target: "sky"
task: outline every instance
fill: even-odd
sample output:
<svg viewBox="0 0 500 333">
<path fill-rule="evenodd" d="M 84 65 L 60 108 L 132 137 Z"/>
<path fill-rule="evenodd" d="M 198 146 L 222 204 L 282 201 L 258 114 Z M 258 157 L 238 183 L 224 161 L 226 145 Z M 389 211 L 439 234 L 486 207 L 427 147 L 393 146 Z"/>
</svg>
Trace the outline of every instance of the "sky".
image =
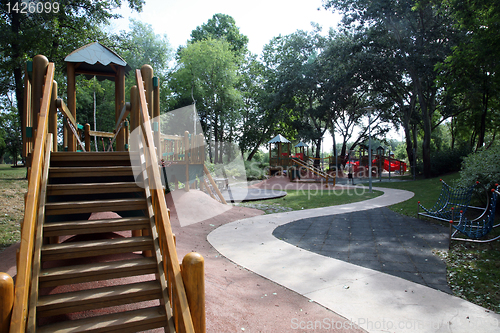
<svg viewBox="0 0 500 333">
<path fill-rule="evenodd" d="M 320 24 L 323 28 L 323 32 L 327 33 L 330 27 L 335 28 L 340 20 L 341 15 L 325 10 L 322 6 L 322 0 L 255 0 L 251 1 L 229 0 L 191 0 L 187 1 L 173 0 L 146 0 L 142 13 L 133 12 L 127 7 L 128 3 L 124 1 L 122 8 L 116 11 L 125 18 L 116 21 L 111 25 L 114 32 L 128 29 L 129 22 L 127 18 L 133 18 L 151 24 L 156 34 L 162 35 L 166 34 L 171 45 L 175 51 L 180 45 L 185 45 L 190 38 L 191 31 L 205 23 L 215 14 L 220 13 L 229 15 L 233 17 L 242 34 L 246 35 L 249 39 L 248 48 L 252 53 L 260 55 L 264 45 L 268 43 L 274 36 L 291 34 L 297 30 L 312 30 L 311 21 Z"/>
</svg>

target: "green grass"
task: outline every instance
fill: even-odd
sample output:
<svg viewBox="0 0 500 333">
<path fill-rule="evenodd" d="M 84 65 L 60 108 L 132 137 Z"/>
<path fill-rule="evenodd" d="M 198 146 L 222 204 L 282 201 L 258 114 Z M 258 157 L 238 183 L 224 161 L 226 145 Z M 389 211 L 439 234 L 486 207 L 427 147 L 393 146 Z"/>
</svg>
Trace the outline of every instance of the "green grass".
<svg viewBox="0 0 500 333">
<path fill-rule="evenodd" d="M 439 253 L 447 264 L 447 275 L 448 283 L 455 296 L 462 298 L 496 312 L 500 314 L 500 240 L 489 244 L 481 244 L 453 241 L 449 253 Z M 404 202 L 388 207 L 392 210 L 401 214 L 413 217 L 417 217 L 417 204 L 419 200 L 424 207 L 432 207 L 437 200 L 441 191 L 441 185 L 440 178 L 453 187 L 455 180 L 459 179 L 459 174 L 455 173 L 438 178 L 424 179 L 413 181 L 376 184 L 377 186 L 411 191 L 415 193 L 414 197 Z M 439 222 L 435 220 L 430 221 L 447 226 L 448 222 Z M 496 230 L 492 232 L 498 234 Z"/>
<path fill-rule="evenodd" d="M 379 191 L 374 191 L 370 194 L 366 189 L 359 188 L 358 190 L 321 190 L 315 191 L 291 190 L 287 190 L 287 195 L 282 198 L 241 203 L 239 205 L 248 207 L 257 208 L 263 210 L 267 213 L 274 213 L 282 211 L 298 210 L 325 207 L 345 204 L 367 200 L 381 195 L 383 193 Z"/>
<path fill-rule="evenodd" d="M 454 243 L 450 251 L 446 253 L 441 254 L 447 265 L 447 275 L 448 283 L 452 289 L 455 295 L 496 312 L 500 314 L 500 251 L 492 247 L 496 244 L 476 244 Z"/>
<path fill-rule="evenodd" d="M 394 211 L 401 214 L 413 217 L 417 217 L 417 203 L 419 200 L 424 207 L 432 207 L 439 197 L 442 185 L 439 180 L 442 179 L 448 184 L 452 186 L 459 177 L 458 172 L 453 174 L 447 175 L 438 178 L 420 179 L 412 182 L 411 177 L 407 177 L 409 181 L 388 183 L 378 183 L 374 182 L 373 185 L 379 187 L 399 189 L 413 192 L 414 196 L 409 200 L 390 206 L 389 208 Z"/>
<path fill-rule="evenodd" d="M 19 241 L 20 239 L 20 223 L 23 217 L 24 211 L 24 194 L 27 191 L 26 168 L 11 168 L 11 165 L 0 164 L 0 200 L 2 204 L 0 207 L 0 252 L 4 250 L 7 247 Z"/>
</svg>

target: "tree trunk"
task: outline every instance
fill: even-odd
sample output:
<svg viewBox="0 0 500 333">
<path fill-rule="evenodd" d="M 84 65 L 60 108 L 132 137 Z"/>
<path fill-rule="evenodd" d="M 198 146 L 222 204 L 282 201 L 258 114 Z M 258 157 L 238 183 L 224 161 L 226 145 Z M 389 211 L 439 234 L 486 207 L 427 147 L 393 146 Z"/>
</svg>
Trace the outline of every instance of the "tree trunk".
<svg viewBox="0 0 500 333">
<path fill-rule="evenodd" d="M 316 160 L 314 161 L 314 165 L 315 167 L 319 167 L 320 165 L 320 161 L 321 143 L 321 139 L 318 139 L 316 145 L 317 149 L 316 150 L 316 155 L 315 153 Z"/>
<path fill-rule="evenodd" d="M 20 127 L 21 125 L 21 129 L 25 129 L 27 124 L 23 123 L 24 101 L 24 90 L 23 73 L 23 69 L 21 66 L 22 61 L 21 46 L 20 46 L 22 39 L 19 35 L 20 25 L 20 15 L 23 15 L 15 11 L 11 11 L 11 28 L 13 36 L 10 40 L 11 45 L 12 49 L 12 60 L 16 65 L 13 71 L 14 77 L 15 87 L 15 91 Z M 15 1 L 10 1 L 12 6 L 14 5 Z M 27 156 L 23 156 L 24 159 Z"/>
<path fill-rule="evenodd" d="M 456 136 L 455 135 L 455 128 L 454 123 L 455 117 L 452 117 L 450 124 L 451 143 L 451 147 L 452 151 L 454 149 Z"/>
<path fill-rule="evenodd" d="M 222 124 L 219 129 L 220 134 L 219 137 L 219 147 L 220 145 L 219 154 L 219 163 L 223 163 L 224 147 L 225 146 L 223 140 L 223 129 Z"/>
<path fill-rule="evenodd" d="M 431 110 L 431 105 L 428 101 L 424 95 L 423 89 L 420 83 L 420 78 L 414 73 L 412 73 L 412 79 L 415 90 L 417 92 L 418 100 L 422 114 L 422 118 L 424 134 L 422 146 L 422 156 L 424 169 L 423 172 L 425 178 L 431 178 L 431 169 L 430 148 L 432 128 L 431 120 L 432 116 Z"/>
<path fill-rule="evenodd" d="M 208 151 L 210 163 L 214 163 L 213 159 L 212 148 L 212 144 L 213 128 L 213 124 L 208 125 L 207 123 L 208 129 Z M 207 122 L 208 120 L 209 116 L 208 118 L 207 116 Z"/>
<path fill-rule="evenodd" d="M 422 154 L 424 169 L 424 178 L 431 178 L 431 163 L 430 154 L 431 132 L 431 120 L 425 103 L 420 103 L 423 115 L 423 120 L 424 136 L 422 146 Z"/>
<path fill-rule="evenodd" d="M 403 127 L 405 135 L 406 149 L 407 155 L 411 166 L 413 162 L 413 153 L 412 134 L 410 128 L 410 116 L 411 108 L 409 108 L 405 110 L 402 110 L 403 116 Z"/>
<path fill-rule="evenodd" d="M 488 93 L 486 90 L 483 94 L 483 111 L 481 115 L 480 127 L 478 141 L 476 150 L 482 147 L 483 147 L 486 133 L 486 122 L 488 106 Z M 486 82 L 485 85 L 486 87 Z"/>
<path fill-rule="evenodd" d="M 218 136 L 218 132 L 219 132 L 217 115 L 215 115 L 214 118 L 213 130 L 214 142 L 214 164 L 218 164 L 219 162 L 219 153 Z"/>
</svg>

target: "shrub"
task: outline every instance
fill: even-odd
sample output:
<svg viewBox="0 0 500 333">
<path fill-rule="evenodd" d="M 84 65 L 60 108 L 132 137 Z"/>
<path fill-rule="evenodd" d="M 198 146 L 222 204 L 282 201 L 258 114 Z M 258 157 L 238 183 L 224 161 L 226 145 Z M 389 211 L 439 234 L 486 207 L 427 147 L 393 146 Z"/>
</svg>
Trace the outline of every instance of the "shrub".
<svg viewBox="0 0 500 333">
<path fill-rule="evenodd" d="M 263 163 L 256 161 L 248 161 L 244 161 L 246 172 L 247 181 L 248 180 L 260 180 L 265 178 L 266 171 L 266 166 L 268 166 L 268 163 Z"/>
<path fill-rule="evenodd" d="M 445 149 L 438 151 L 431 152 L 431 175 L 434 177 L 449 173 L 456 172 L 460 171 L 463 159 L 465 158 L 470 151 L 468 147 L 459 147 L 461 148 L 449 149 Z M 420 160 L 417 164 L 417 172 L 423 171 L 423 164 Z"/>
<path fill-rule="evenodd" d="M 487 189 L 493 188 L 495 184 L 500 182 L 500 145 L 496 145 L 487 149 L 482 149 L 470 154 L 464 158 L 462 168 L 458 182 L 458 186 L 468 187 L 473 185 L 477 181 L 481 182 Z"/>
</svg>

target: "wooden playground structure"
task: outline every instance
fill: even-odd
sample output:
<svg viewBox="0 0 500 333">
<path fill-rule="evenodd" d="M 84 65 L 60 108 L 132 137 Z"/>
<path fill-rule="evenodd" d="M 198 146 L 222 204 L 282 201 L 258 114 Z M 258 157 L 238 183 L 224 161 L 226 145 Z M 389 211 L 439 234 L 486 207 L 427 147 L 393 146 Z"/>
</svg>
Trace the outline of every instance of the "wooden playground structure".
<svg viewBox="0 0 500 333">
<path fill-rule="evenodd" d="M 390 177 L 392 172 L 402 175 L 407 171 L 407 164 L 404 162 L 395 158 L 389 152 L 387 156 L 384 153 L 384 148 L 379 146 L 376 150 L 376 153 L 372 152 L 372 176 L 381 177 L 383 171 L 387 171 Z M 349 160 L 350 173 L 357 175 L 359 177 L 368 177 L 369 173 L 369 161 L 368 146 L 361 144 L 359 150 L 355 156 Z"/>
<path fill-rule="evenodd" d="M 292 155 L 291 148 L 291 142 L 282 136 L 278 135 L 269 141 L 269 151 L 270 169 L 269 167 L 270 176 L 278 173 L 280 174 L 286 171 L 291 180 L 300 179 L 303 173 L 317 176 L 325 180 L 327 187 L 331 178 L 333 181 L 333 186 L 335 186 L 335 177 L 314 166 L 311 159 L 305 154 L 304 150 L 307 146 L 301 142 L 294 147 L 296 151 L 295 155 Z M 275 149 L 272 149 L 272 145 L 275 145 Z"/>
<path fill-rule="evenodd" d="M 302 176 L 317 177 L 328 184 L 329 179 L 333 179 L 333 183 L 335 186 L 336 177 L 344 177 L 344 170 L 337 170 L 338 160 L 334 156 L 330 156 L 322 158 L 315 158 L 308 156 L 307 145 L 301 142 L 294 146 L 295 153 L 292 153 L 292 142 L 280 135 L 278 135 L 268 142 L 269 148 L 269 156 L 270 166 L 269 170 L 270 176 L 286 172 L 292 180 Z M 391 178 L 391 172 L 402 175 L 407 171 L 407 167 L 406 163 L 393 157 L 390 153 L 386 156 L 384 154 L 384 148 L 378 146 L 376 154 L 372 154 L 372 176 L 381 177 L 383 171 L 387 171 Z M 367 152 L 369 147 L 361 145 L 359 151 L 346 162 L 346 169 L 350 179 L 354 174 L 358 177 L 369 177 L 369 158 Z M 334 167 L 335 173 L 325 171 L 315 165 L 318 160 L 321 165 L 324 161 L 330 168 Z"/>
<path fill-rule="evenodd" d="M 95 42 L 77 50 L 67 57 L 68 81 L 67 101 L 58 98 L 54 64 L 39 54 L 26 66 L 23 122 L 23 152 L 28 164 L 28 191 L 25 197 L 25 213 L 21 228 L 21 243 L 17 258 L 16 287 L 5 273 L 0 273 L 0 300 L 1 304 L 0 331 L 5 332 L 136 332 L 162 327 L 169 332 L 205 332 L 204 260 L 198 253 L 189 253 L 179 262 L 161 177 L 161 162 L 157 157 L 157 147 L 162 149 L 164 161 L 186 169 L 185 189 L 189 191 L 189 168 L 204 165 L 204 147 L 198 143 L 196 150 L 190 147 L 202 137 L 187 134 L 177 137 L 161 137 L 157 124 L 149 121 L 159 115 L 159 85 L 149 64 L 135 71 L 136 85 L 130 89 L 130 103 L 125 103 L 125 73 L 128 65 L 115 53 Z M 90 125 L 80 126 L 76 123 L 76 100 L 75 77 L 79 74 L 109 78 L 115 82 L 115 113 L 116 127 L 113 133 L 90 131 Z M 108 137 L 115 142 L 116 151 L 90 152 L 90 136 Z M 57 152 L 58 137 L 57 126 L 58 111 L 64 116 L 63 151 Z M 129 131 L 139 129 L 141 139 L 137 150 L 129 151 Z M 89 219 L 90 213 L 116 212 L 120 217 Z M 135 179 L 129 154 L 140 161 L 140 177 Z M 98 49 L 102 58 L 87 61 L 89 48 Z M 107 237 L 120 232 L 130 236 Z M 74 316 L 87 311 L 93 315 Z"/>
</svg>

